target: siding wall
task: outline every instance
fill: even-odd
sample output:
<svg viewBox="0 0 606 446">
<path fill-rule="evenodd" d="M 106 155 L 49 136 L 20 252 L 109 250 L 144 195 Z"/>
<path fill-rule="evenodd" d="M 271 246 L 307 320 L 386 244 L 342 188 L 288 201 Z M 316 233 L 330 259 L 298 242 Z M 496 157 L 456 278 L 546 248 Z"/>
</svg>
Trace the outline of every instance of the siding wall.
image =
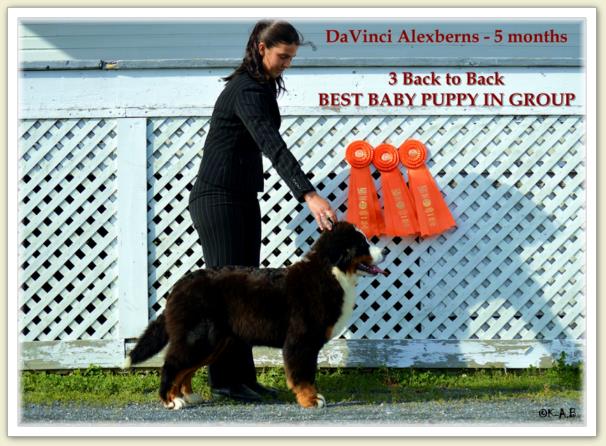
<svg viewBox="0 0 606 446">
<path fill-rule="evenodd" d="M 447 21 L 443 20 L 379 21 L 358 20 L 336 21 L 290 20 L 312 45 L 300 47 L 295 64 L 302 66 L 360 66 L 366 65 L 383 66 L 401 63 L 405 66 L 418 65 L 491 65 L 495 66 L 514 65 L 522 66 L 535 65 L 582 65 L 582 26 L 579 20 L 557 20 L 557 31 L 568 35 L 567 44 L 557 45 L 538 42 L 521 45 L 497 43 L 484 37 L 493 37 L 495 29 L 501 29 L 505 33 L 541 34 L 554 28 L 554 20 L 531 20 L 517 21 L 505 20 Z M 116 61 L 148 63 L 160 60 L 189 61 L 193 64 L 232 64 L 242 59 L 243 48 L 254 22 L 183 20 L 179 22 L 145 21 L 101 22 L 97 20 L 88 22 L 60 21 L 50 22 L 23 21 L 20 28 L 20 53 L 22 62 L 29 68 L 77 66 L 86 61 L 92 64 L 102 61 Z M 420 33 L 432 33 L 437 29 L 445 33 L 469 33 L 471 29 L 479 34 L 480 41 L 472 46 L 455 43 L 425 44 L 395 43 L 402 30 Z M 360 55 L 363 44 L 352 42 L 351 37 L 348 44 L 326 43 L 326 29 L 334 29 L 346 34 L 348 30 L 366 30 L 367 34 L 391 32 L 393 43 L 370 43 L 365 46 L 373 48 Z"/>
</svg>

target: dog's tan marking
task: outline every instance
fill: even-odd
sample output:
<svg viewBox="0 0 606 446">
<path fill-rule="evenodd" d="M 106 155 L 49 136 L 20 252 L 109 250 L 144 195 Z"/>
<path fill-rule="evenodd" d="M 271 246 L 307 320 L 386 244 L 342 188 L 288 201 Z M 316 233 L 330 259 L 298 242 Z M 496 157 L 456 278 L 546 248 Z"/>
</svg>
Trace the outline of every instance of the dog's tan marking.
<svg viewBox="0 0 606 446">
<path fill-rule="evenodd" d="M 329 340 L 332 338 L 332 334 L 333 332 L 334 326 L 329 326 L 326 331 L 326 339 Z"/>
<path fill-rule="evenodd" d="M 180 394 L 180 389 L 175 385 L 173 385 L 167 396 L 167 401 L 165 401 L 165 406 L 169 408 L 174 408 L 174 404 L 170 405 L 175 399 L 183 397 L 182 396 L 181 392 Z"/>
<path fill-rule="evenodd" d="M 173 385 L 169 393 L 169 397 L 172 395 L 181 397 L 183 394 L 184 383 L 186 379 L 191 373 L 197 369 L 188 368 L 179 372 L 178 373 L 173 382 Z"/>
<path fill-rule="evenodd" d="M 186 406 L 188 402 L 198 401 L 197 399 L 193 394 L 191 382 L 192 378 L 195 373 L 201 366 L 196 366 L 181 371 L 178 373 L 173 382 L 171 389 L 168 394 L 168 401 L 165 401 L 165 407 L 172 409 L 179 409 Z"/>
<path fill-rule="evenodd" d="M 192 379 L 198 368 L 194 368 L 190 373 L 185 376 L 181 383 L 181 392 L 183 395 L 186 402 L 190 402 L 191 396 L 193 394 L 192 385 Z"/>
<path fill-rule="evenodd" d="M 293 392 L 295 393 L 297 401 L 302 407 L 307 408 L 320 407 L 324 407 L 325 403 L 324 397 L 318 394 L 315 385 L 307 383 L 303 383 L 293 387 Z"/>
<path fill-rule="evenodd" d="M 194 393 L 192 387 L 192 379 L 194 375 L 198 369 L 196 368 L 190 373 L 184 379 L 181 385 L 181 392 L 186 403 L 189 404 L 194 405 L 202 403 L 205 400 L 199 395 Z"/>
</svg>

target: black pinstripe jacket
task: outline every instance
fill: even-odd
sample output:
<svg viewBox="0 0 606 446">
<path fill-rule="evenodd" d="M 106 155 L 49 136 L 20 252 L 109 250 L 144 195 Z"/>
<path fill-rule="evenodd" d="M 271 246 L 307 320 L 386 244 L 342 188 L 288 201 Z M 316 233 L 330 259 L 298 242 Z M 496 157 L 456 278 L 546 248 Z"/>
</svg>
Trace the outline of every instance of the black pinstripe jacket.
<svg viewBox="0 0 606 446">
<path fill-rule="evenodd" d="M 222 187 L 237 192 L 254 192 L 263 190 L 262 154 L 268 157 L 276 170 L 297 199 L 301 200 L 305 193 L 315 189 L 288 148 L 279 133 L 281 118 L 276 99 L 275 86 L 269 83 L 261 83 L 252 78 L 248 73 L 243 73 L 230 80 L 216 101 L 197 179 L 190 197 L 190 201 L 198 197 L 203 182 Z"/>
</svg>

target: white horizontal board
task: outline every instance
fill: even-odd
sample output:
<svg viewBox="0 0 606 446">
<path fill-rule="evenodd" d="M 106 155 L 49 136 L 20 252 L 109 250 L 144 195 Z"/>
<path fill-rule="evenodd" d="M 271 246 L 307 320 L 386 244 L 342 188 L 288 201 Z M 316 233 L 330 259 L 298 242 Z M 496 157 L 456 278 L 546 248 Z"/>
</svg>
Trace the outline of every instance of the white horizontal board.
<svg viewBox="0 0 606 446">
<path fill-rule="evenodd" d="M 354 69 L 340 68 L 323 69 L 313 68 L 292 68 L 286 75 L 287 94 L 281 97 L 279 101 L 283 115 L 338 115 L 342 114 L 389 115 L 413 114 L 452 115 L 470 114 L 479 115 L 580 115 L 585 113 L 584 72 L 575 68 L 439 68 L 367 67 Z M 206 116 L 211 115 L 213 104 L 225 85 L 221 78 L 231 73 L 229 69 L 210 69 L 188 70 L 168 70 L 87 71 L 83 72 L 74 71 L 52 72 L 33 71 L 23 72 L 20 81 L 21 87 L 20 118 L 89 117 L 190 116 Z M 484 93 L 502 93 L 504 98 L 509 98 L 512 94 L 569 93 L 576 97 L 570 106 L 511 106 L 506 100 L 503 106 L 496 107 L 480 106 Z M 501 75 L 504 86 L 444 85 L 446 73 L 462 76 L 465 80 L 469 71 L 477 75 L 494 76 L 495 71 Z M 398 85 L 389 86 L 391 71 L 399 73 L 406 71 L 418 76 L 431 76 L 442 81 L 440 86 L 402 85 L 403 77 L 398 74 Z M 450 106 L 439 106 L 437 102 L 422 104 L 421 95 L 434 93 L 439 95 L 457 93 L 469 98 L 477 94 L 475 105 L 468 99 Z M 320 106 L 320 93 L 355 93 L 361 95 L 358 107 L 353 101 L 348 105 L 341 98 L 338 106 Z M 373 106 L 369 102 L 371 94 L 377 94 L 380 102 L 387 93 L 392 103 L 396 94 L 417 95 L 412 104 Z"/>
<path fill-rule="evenodd" d="M 545 368 L 551 368 L 564 352 L 567 363 L 574 363 L 584 360 L 584 341 L 563 340 L 543 341 L 515 341 L 469 340 L 455 341 L 439 340 L 349 340 L 338 339 L 328 342 L 320 352 L 317 364 L 321 367 L 383 367 L 406 368 L 526 368 L 530 366 Z M 281 349 L 254 346 L 253 351 L 256 367 L 283 367 L 283 362 Z M 163 352 L 141 364 L 140 367 L 161 367 L 163 363 Z M 130 351 L 135 345 L 127 344 L 126 350 Z"/>
<path fill-rule="evenodd" d="M 124 344 L 123 340 L 90 340 L 21 342 L 20 347 L 20 361 L 19 368 L 23 370 L 58 370 L 63 369 L 86 368 L 92 365 L 103 367 L 117 367 L 122 364 L 124 357 Z"/>
<path fill-rule="evenodd" d="M 426 368 L 504 368 L 551 367 L 563 352 L 568 363 L 583 361 L 585 344 L 583 340 L 523 341 L 482 341 L 465 340 L 461 341 L 431 340 L 339 340 L 330 341 L 320 352 L 318 363 L 320 367 L 403 367 Z M 123 366 L 125 355 L 134 347 L 134 343 L 117 340 L 25 342 L 20 344 L 22 370 L 50 370 L 86 368 L 92 365 L 110 368 L 118 368 Z M 256 367 L 283 367 L 281 350 L 256 346 L 253 350 Z M 142 363 L 139 367 L 162 367 L 164 351 Z"/>
</svg>

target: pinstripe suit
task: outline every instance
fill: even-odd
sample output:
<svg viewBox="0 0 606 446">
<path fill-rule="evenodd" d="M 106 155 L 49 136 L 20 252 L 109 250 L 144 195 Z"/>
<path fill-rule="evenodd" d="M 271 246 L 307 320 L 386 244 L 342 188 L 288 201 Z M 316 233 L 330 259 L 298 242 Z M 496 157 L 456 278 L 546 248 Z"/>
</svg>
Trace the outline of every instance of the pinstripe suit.
<svg viewBox="0 0 606 446">
<path fill-rule="evenodd" d="M 261 220 L 257 193 L 263 190 L 262 154 L 268 157 L 275 169 L 297 199 L 301 200 L 305 193 L 314 190 L 312 185 L 287 147 L 279 133 L 281 120 L 276 98 L 276 91 L 273 83 L 260 83 L 245 72 L 230 80 L 216 101 L 198 175 L 190 195 L 189 210 L 200 239 L 207 268 L 231 265 L 260 266 Z M 211 387 L 226 387 L 232 384 L 256 382 L 256 378 L 251 348 L 246 345 L 236 345 L 217 362 L 209 367 L 209 378 Z"/>
<path fill-rule="evenodd" d="M 261 84 L 245 73 L 231 80 L 217 99 L 213 113 L 197 181 L 192 192 L 192 197 L 198 195 L 203 182 L 238 192 L 263 191 L 262 153 L 269 158 L 273 166 L 297 199 L 301 199 L 304 193 L 315 190 L 279 134 L 281 120 L 276 98 L 275 87 L 269 83 Z"/>
</svg>

